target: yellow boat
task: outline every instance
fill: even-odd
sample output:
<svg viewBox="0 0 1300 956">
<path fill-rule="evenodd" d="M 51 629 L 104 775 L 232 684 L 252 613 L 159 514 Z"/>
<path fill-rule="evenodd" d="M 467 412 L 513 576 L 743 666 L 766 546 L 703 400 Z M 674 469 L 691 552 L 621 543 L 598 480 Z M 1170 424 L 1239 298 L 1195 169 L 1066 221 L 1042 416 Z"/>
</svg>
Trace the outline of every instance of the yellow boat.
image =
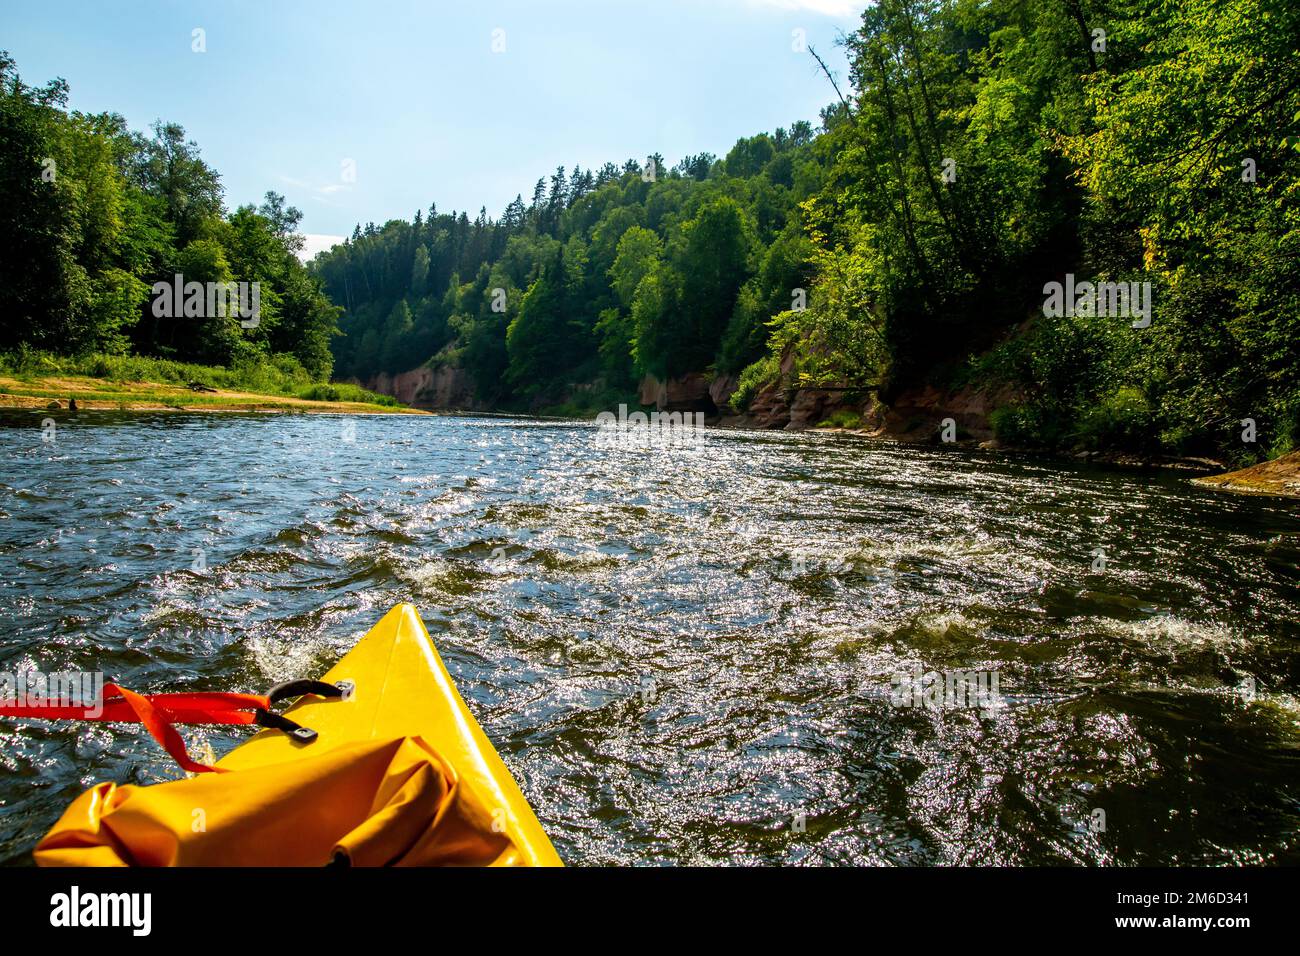
<svg viewBox="0 0 1300 956">
<path fill-rule="evenodd" d="M 340 700 L 304 696 L 283 716 L 307 729 L 296 734 L 269 728 L 235 749 L 215 765 L 218 771 L 146 787 L 100 783 L 77 799 L 35 849 L 35 861 L 42 866 L 83 866 L 562 865 L 544 830 L 503 762 L 459 695 L 414 606 L 395 606 L 321 680 L 347 690 Z"/>
</svg>

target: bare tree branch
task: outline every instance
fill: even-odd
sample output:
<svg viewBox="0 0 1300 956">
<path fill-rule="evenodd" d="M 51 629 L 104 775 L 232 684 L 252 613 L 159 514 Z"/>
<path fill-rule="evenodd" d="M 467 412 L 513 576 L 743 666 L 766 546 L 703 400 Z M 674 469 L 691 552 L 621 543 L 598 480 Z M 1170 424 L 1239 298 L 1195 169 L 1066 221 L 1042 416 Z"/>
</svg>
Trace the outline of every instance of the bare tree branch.
<svg viewBox="0 0 1300 956">
<path fill-rule="evenodd" d="M 808 47 L 809 52 L 813 57 L 831 84 L 845 110 L 845 113 L 851 124 L 856 120 L 849 104 L 841 92 L 833 75 L 817 52 L 811 44 Z"/>
</svg>

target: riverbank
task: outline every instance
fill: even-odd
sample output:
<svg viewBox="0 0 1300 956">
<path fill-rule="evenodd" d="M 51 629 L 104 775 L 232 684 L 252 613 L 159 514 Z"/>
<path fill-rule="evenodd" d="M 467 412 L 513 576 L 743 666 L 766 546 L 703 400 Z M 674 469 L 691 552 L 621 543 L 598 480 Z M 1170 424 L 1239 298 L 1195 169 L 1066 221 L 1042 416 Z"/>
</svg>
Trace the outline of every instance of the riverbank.
<svg viewBox="0 0 1300 956">
<path fill-rule="evenodd" d="M 338 394 L 338 399 L 304 397 L 201 385 L 190 386 L 152 381 L 121 381 L 84 375 L 55 374 L 45 375 L 24 375 L 0 374 L 0 407 L 32 409 L 69 409 L 74 399 L 77 409 L 96 410 L 262 411 L 271 412 L 373 414 L 429 414 L 424 411 L 379 401 L 345 400 L 335 387 L 323 384 L 312 390 L 321 395 Z M 357 389 L 358 396 L 366 394 Z"/>
<path fill-rule="evenodd" d="M 1270 495 L 1300 498 L 1300 452 L 1294 452 L 1277 459 L 1223 474 L 1194 479 L 1195 483 L 1203 486 L 1223 489 L 1243 494 Z"/>
<path fill-rule="evenodd" d="M 1227 473 L 1227 462 L 1210 458 L 1124 452 L 1084 447 L 1052 450 L 1000 438 L 994 420 L 1000 410 L 1013 404 L 1021 398 L 1008 387 L 968 385 L 953 389 L 924 386 L 904 390 L 890 406 L 873 396 L 810 388 L 793 393 L 782 390 L 777 383 L 762 388 L 745 414 L 724 417 L 718 422 L 725 427 L 829 431 L 860 435 L 868 438 L 917 445 L 940 444 L 945 424 L 951 425 L 957 446 L 987 451 L 1021 453 L 1054 460 L 1069 460 L 1128 468 L 1161 469 L 1203 473 L 1191 480 L 1200 486 L 1251 494 L 1300 498 L 1300 452 Z M 730 382 L 724 398 L 735 389 Z"/>
<path fill-rule="evenodd" d="M 1053 451 L 1004 443 L 995 438 L 983 440 L 965 438 L 952 443 L 956 447 L 998 453 L 1011 453 L 1058 461 L 1073 461 L 1135 469 L 1151 469 L 1204 473 L 1189 480 L 1202 487 L 1254 495 L 1300 498 L 1300 452 L 1293 452 L 1280 458 L 1224 473 L 1224 462 L 1203 458 L 1160 456 L 1142 456 L 1129 453 L 1095 450 Z M 940 443 L 935 430 L 895 433 L 885 427 L 875 428 L 814 426 L 801 430 L 845 434 L 906 445 L 934 445 Z M 721 427 L 754 428 L 751 424 L 724 423 Z"/>
<path fill-rule="evenodd" d="M 701 373 L 661 382 L 648 375 L 641 383 L 637 402 L 644 409 L 702 413 L 711 426 L 736 430 L 832 432 L 909 445 L 940 444 L 945 422 L 952 421 L 956 447 L 1031 455 L 1045 460 L 1074 461 L 1127 468 L 1170 470 L 1199 475 L 1190 479 L 1202 486 L 1254 494 L 1300 498 L 1300 452 L 1233 472 L 1224 472 L 1227 463 L 1213 458 L 1140 454 L 1077 447 L 1053 450 L 1001 440 L 996 436 L 993 420 L 996 411 L 1017 399 L 1013 390 L 969 385 L 947 391 L 929 385 L 906 390 L 890 405 L 883 404 L 869 388 L 860 392 L 811 388 L 791 392 L 772 382 L 762 388 L 747 412 L 730 414 L 729 400 L 739 384 L 734 376 L 709 377 Z M 366 387 L 438 411 L 471 415 L 494 411 L 473 399 L 473 383 L 461 369 L 422 367 L 394 375 L 379 375 L 366 383 Z M 570 413 L 554 417 L 587 419 L 586 415 Z"/>
</svg>

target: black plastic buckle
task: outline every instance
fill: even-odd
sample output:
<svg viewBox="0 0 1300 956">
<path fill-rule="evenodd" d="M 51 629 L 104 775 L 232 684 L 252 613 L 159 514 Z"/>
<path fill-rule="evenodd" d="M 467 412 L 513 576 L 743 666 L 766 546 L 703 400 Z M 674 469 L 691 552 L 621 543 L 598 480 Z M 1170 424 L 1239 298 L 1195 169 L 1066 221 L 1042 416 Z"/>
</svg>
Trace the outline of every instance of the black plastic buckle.
<svg viewBox="0 0 1300 956">
<path fill-rule="evenodd" d="M 317 732 L 310 728 L 300 725 L 281 714 L 259 708 L 254 713 L 254 723 L 262 727 L 270 729 L 277 729 L 285 732 L 298 743 L 309 744 L 315 741 L 318 736 Z"/>
<path fill-rule="evenodd" d="M 337 685 L 310 679 L 297 679 L 278 684 L 271 688 L 267 695 L 268 702 L 273 705 L 310 694 L 326 699 L 343 699 L 351 696 L 353 688 L 351 682 L 341 682 Z M 259 708 L 254 712 L 254 723 L 264 728 L 281 730 L 289 735 L 296 743 L 309 744 L 315 741 L 319 735 L 313 729 L 303 726 L 283 715 L 273 711 Z"/>
</svg>

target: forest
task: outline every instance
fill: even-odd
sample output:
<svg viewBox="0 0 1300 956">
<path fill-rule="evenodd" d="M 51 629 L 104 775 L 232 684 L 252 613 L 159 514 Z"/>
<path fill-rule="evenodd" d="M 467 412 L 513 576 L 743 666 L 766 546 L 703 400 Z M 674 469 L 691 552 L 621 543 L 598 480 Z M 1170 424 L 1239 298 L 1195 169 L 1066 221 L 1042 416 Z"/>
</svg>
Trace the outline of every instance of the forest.
<svg viewBox="0 0 1300 956">
<path fill-rule="evenodd" d="M 270 191 L 262 205 L 225 210 L 221 180 L 179 124 L 158 121 L 148 135 L 128 129 L 122 116 L 110 113 L 91 115 L 67 110 L 68 84 L 58 79 L 37 88 L 24 83 L 11 56 L 0 53 L 0 222 L 8 254 L 0 258 L 0 351 L 18 354 L 10 363 L 25 368 L 27 353 L 141 355 L 228 367 L 264 363 L 317 380 L 329 379 L 333 368 L 331 338 L 337 335 L 338 309 L 296 257 L 304 239 L 296 233 L 302 214 Z M 231 318 L 161 319 L 150 306 L 154 282 L 172 282 L 177 274 L 199 283 L 259 282 L 260 320 L 246 328 Z"/>
<path fill-rule="evenodd" d="M 881 2 L 845 40 L 853 67 L 847 93 L 824 111 L 816 134 L 804 123 L 738 141 L 725 157 L 690 156 L 660 175 L 662 160 L 557 170 L 500 216 L 437 213 L 359 230 L 312 266 L 345 312 L 336 351 L 340 372 L 360 378 L 430 360 L 468 369 L 483 399 L 507 409 L 558 403 L 581 382 L 626 391 L 643 375 L 740 374 L 737 407 L 770 384 L 879 384 L 885 399 L 917 383 L 1007 385 L 1016 398 L 993 415 L 998 436 L 1020 445 L 1104 447 L 1147 453 L 1276 456 L 1294 447 L 1300 430 L 1296 177 L 1300 154 L 1300 11 L 1286 0 Z M 1045 286 L 1077 275 L 1081 281 L 1149 283 L 1154 321 L 1139 329 L 1123 316 L 1043 314 Z M 1246 418 L 1259 430 L 1257 447 L 1243 447 L 1238 431 Z"/>
<path fill-rule="evenodd" d="M 343 338 L 336 343 L 339 373 L 360 378 L 411 368 L 413 355 L 470 370 L 482 398 L 496 405 L 558 403 L 575 385 L 600 381 L 608 391 L 630 390 L 643 374 L 669 377 L 710 367 L 737 372 L 765 352 L 769 318 L 790 306 L 791 290 L 808 284 L 814 247 L 804 230 L 798 206 L 819 190 L 829 161 L 806 120 L 785 128 L 739 141 L 723 160 L 709 154 L 688 156 L 669 170 L 660 155 L 589 169 L 561 167 L 536 182 L 530 203 L 517 196 L 499 219 L 430 209 L 427 216 L 358 229 L 349 241 L 317 258 L 312 267 L 332 299 L 344 305 Z"/>
<path fill-rule="evenodd" d="M 879 0 L 845 38 L 851 75 L 825 78 L 829 104 L 816 127 L 805 120 L 739 140 L 724 157 L 701 152 L 669 166 L 662 156 L 550 171 L 497 215 L 427 208 L 408 220 L 366 225 L 304 268 L 295 259 L 298 213 L 272 192 L 262 206 L 223 210 L 220 182 L 178 125 L 158 123 L 149 137 L 125 130 L 120 117 L 65 112 L 65 86 L 24 87 L 7 57 L 3 63 L 3 225 L 12 245 L 0 278 L 6 320 L 0 348 L 127 351 L 227 364 L 258 356 L 299 364 L 316 376 L 360 380 L 425 365 L 463 368 L 485 407 L 526 411 L 589 410 L 633 397 L 643 377 L 735 376 L 730 402 L 740 412 L 764 387 L 876 387 L 885 402 L 913 387 L 990 386 L 1009 397 L 992 415 L 997 436 L 1017 446 L 1087 447 L 1248 460 L 1287 453 L 1300 436 L 1297 168 L 1300 156 L 1300 11 L 1291 0 Z M 266 320 L 252 330 L 228 323 L 157 323 L 146 310 L 149 283 L 176 271 L 202 279 L 263 279 Z M 1150 290 L 1150 323 L 1079 307 L 1047 315 L 1044 294 L 1051 283 L 1137 283 Z M 1242 444 L 1246 419 L 1260 439 Z"/>
</svg>

